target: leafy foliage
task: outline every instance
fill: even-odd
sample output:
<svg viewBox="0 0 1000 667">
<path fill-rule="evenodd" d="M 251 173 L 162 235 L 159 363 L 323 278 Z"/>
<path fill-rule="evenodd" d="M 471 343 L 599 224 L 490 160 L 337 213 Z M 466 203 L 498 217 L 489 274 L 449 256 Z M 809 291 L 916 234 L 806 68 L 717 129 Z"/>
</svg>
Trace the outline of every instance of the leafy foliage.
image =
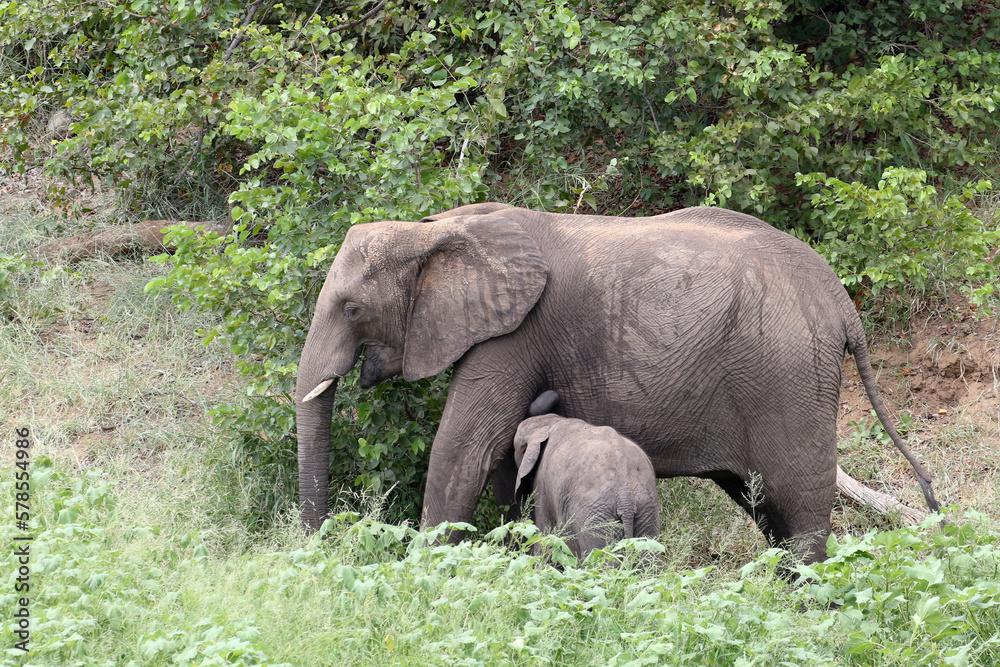
<svg viewBox="0 0 1000 667">
<path fill-rule="evenodd" d="M 8 169 L 22 170 L 52 152 L 29 141 L 40 117 L 65 109 L 75 120 L 45 164 L 50 173 L 69 178 L 96 174 L 115 186 L 126 211 L 152 217 L 233 206 L 234 233 L 224 239 L 174 232 L 179 245 L 169 276 L 152 286 L 219 315 L 223 322 L 206 335 L 222 337 L 240 357 L 254 394 L 250 409 L 220 408 L 218 419 L 241 435 L 237 458 L 268 472 L 256 520 L 265 520 L 291 496 L 292 408 L 288 393 L 322 274 L 351 224 L 387 218 L 405 219 L 489 197 L 549 210 L 628 214 L 660 212 L 686 205 L 713 204 L 750 212 L 821 246 L 860 298 L 897 299 L 904 284 L 923 291 L 941 280 L 990 281 L 997 271 L 986 255 L 997 237 L 967 212 L 963 200 L 986 192 L 978 177 L 994 161 L 1000 96 L 1000 10 L 992 3 L 928 0 L 869 3 L 819 0 L 634 1 L 499 0 L 486 6 L 457 2 L 254 3 L 245 8 L 227 0 L 54 4 L 42 0 L 0 1 L 0 146 Z M 348 384 L 335 429 L 335 485 L 399 486 L 401 508 L 418 497 L 426 450 L 447 382 L 439 378 L 414 389 L 394 383 L 365 396 Z M 361 405 L 372 405 L 369 423 L 355 424 Z M 978 301 L 989 296 L 985 286 L 972 293 Z"/>
<path fill-rule="evenodd" d="M 220 552 L 204 534 L 169 522 L 135 525 L 124 517 L 104 471 L 92 470 L 75 477 L 44 456 L 36 456 L 32 472 L 32 503 L 41 509 L 32 518 L 32 652 L 7 651 L 8 664 L 134 665 L 382 663 L 495 665 L 540 662 L 565 664 L 640 665 L 644 664 L 987 665 L 1000 660 L 1000 587 L 997 536 L 972 512 L 940 528 L 933 518 L 924 526 L 829 541 L 829 561 L 796 568 L 801 582 L 789 585 L 774 574 L 785 553 L 769 548 L 738 571 L 720 575 L 711 568 L 663 572 L 648 560 L 660 558 L 663 547 L 651 540 L 629 540 L 578 563 L 558 538 L 540 535 L 530 523 L 504 524 L 472 542 L 435 544 L 448 525 L 427 533 L 346 512 L 334 516 L 310 541 L 240 556 Z M 559 569 L 527 551 L 543 545 Z M 0 536 L 13 537 L 14 522 L 4 514 Z M 14 484 L 8 474 L 0 482 L 0 493 L 8 497 Z M 3 625 L 0 639 L 13 646 L 11 624 Z M 9 591 L 0 594 L 0 602 L 13 604 Z"/>
<path fill-rule="evenodd" d="M 49 167 L 65 175 L 99 170 L 121 186 L 159 175 L 180 198 L 186 176 L 208 172 L 225 193 L 242 188 L 252 208 L 286 206 L 301 212 L 342 199 L 363 208 L 376 199 L 389 217 L 437 208 L 486 194 L 483 186 L 514 174 L 495 191 L 517 202 L 534 182 L 563 182 L 532 201 L 549 209 L 588 205 L 602 212 L 663 210 L 698 203 L 717 203 L 759 214 L 786 227 L 806 228 L 795 211 L 806 202 L 793 177 L 797 171 L 826 173 L 840 179 L 873 182 L 888 166 L 920 167 L 942 180 L 946 171 L 984 164 L 990 156 L 996 108 L 1000 11 L 992 5 L 949 2 L 830 3 L 823 0 L 774 1 L 590 3 L 585 7 L 563 0 L 495 3 L 485 10 L 455 2 L 388 4 L 375 14 L 380 20 L 358 20 L 366 4 L 336 9 L 293 4 L 268 6 L 248 16 L 232 3 L 172 1 L 155 16 L 152 8 L 85 3 L 56 11 L 39 3 L 3 3 L 0 39 L 25 76 L 5 82 L 6 143 L 20 156 L 29 147 L 23 130 L 35 111 L 68 104 L 78 122 Z M 618 183 L 600 197 L 580 197 L 603 173 L 613 159 Z"/>
<path fill-rule="evenodd" d="M 890 449 L 895 446 L 891 438 L 880 422 L 875 411 L 870 411 L 871 418 L 862 416 L 858 421 L 850 421 L 846 424 L 852 429 L 848 439 L 840 444 L 841 448 L 847 447 L 852 441 L 861 444 L 873 439 L 886 449 Z M 897 431 L 902 438 L 914 428 L 915 418 L 904 412 L 899 412 Z"/>
<path fill-rule="evenodd" d="M 846 287 L 855 291 L 869 291 L 876 297 L 884 290 L 898 290 L 907 286 L 920 293 L 934 283 L 965 284 L 974 305 L 981 306 L 993 292 L 999 269 L 991 255 L 1000 235 L 996 229 L 989 229 L 967 208 L 967 203 L 990 188 L 990 183 L 982 181 L 968 186 L 960 194 L 948 196 L 941 202 L 935 187 L 926 184 L 926 172 L 893 168 L 885 171 L 875 189 L 860 183 L 848 183 L 820 174 L 798 175 L 799 185 L 826 186 L 811 197 L 814 220 L 823 240 L 816 248 L 837 271 Z"/>
<path fill-rule="evenodd" d="M 160 539 L 160 526 L 135 526 L 115 548 L 107 548 L 106 519 L 113 514 L 116 503 L 111 483 L 101 479 L 102 472 L 94 469 L 75 479 L 45 456 L 36 457 L 31 468 L 32 517 L 29 528 L 34 539 L 28 543 L 31 555 L 31 652 L 6 648 L 8 664 L 110 665 L 127 663 L 110 659 L 100 646 L 108 636 L 135 637 L 132 660 L 126 664 L 139 665 L 272 664 L 256 642 L 261 632 L 253 625 L 237 620 L 231 626 L 208 619 L 193 622 L 193 628 L 173 629 L 186 622 L 168 613 L 154 620 L 146 618 L 152 600 L 164 600 L 170 607 L 180 598 L 178 573 L 208 560 L 208 552 L 198 535 L 189 534 Z M 158 545 L 137 556 L 127 547 L 130 541 Z M 0 597 L 7 607 L 13 608 L 17 597 L 12 590 Z M 6 647 L 15 645 L 11 624 L 4 624 Z M 5 522 L 5 537 L 13 537 L 15 523 L 10 516 Z M 5 496 L 11 496 L 13 483 L 5 479 L 2 485 Z"/>
<path fill-rule="evenodd" d="M 1000 603 L 1000 590 L 978 578 L 999 566 L 996 543 L 982 538 L 970 524 L 947 526 L 934 535 L 920 534 L 911 529 L 867 534 L 860 538 L 849 537 L 832 548 L 832 557 L 826 562 L 797 570 L 807 582 L 802 593 L 821 604 L 837 604 L 841 610 L 837 620 L 841 631 L 847 634 L 846 654 L 855 665 L 887 662 L 960 665 L 993 663 L 998 659 L 997 632 L 1000 627 L 995 609 Z M 927 519 L 925 527 L 931 526 L 937 519 Z M 977 519 L 974 512 L 968 518 Z"/>
</svg>

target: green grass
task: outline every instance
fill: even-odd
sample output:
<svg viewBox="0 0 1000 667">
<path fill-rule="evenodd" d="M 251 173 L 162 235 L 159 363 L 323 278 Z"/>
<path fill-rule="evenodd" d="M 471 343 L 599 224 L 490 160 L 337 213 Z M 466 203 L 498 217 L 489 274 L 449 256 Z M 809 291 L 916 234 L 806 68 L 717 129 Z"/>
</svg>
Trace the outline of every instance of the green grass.
<svg viewBox="0 0 1000 667">
<path fill-rule="evenodd" d="M 670 546 L 666 555 L 673 568 L 699 568 L 714 566 L 729 572 L 737 569 L 763 552 L 767 547 L 766 541 L 747 514 L 732 501 L 713 481 L 691 478 L 675 478 L 660 481 L 662 539 Z"/>
<path fill-rule="evenodd" d="M 995 664 L 1000 658 L 1000 591 L 996 520 L 976 513 L 954 517 L 952 525 L 850 536 L 897 526 L 885 519 L 866 523 L 858 509 L 838 503 L 834 516 L 841 542 L 831 544 L 832 560 L 800 571 L 803 579 L 793 586 L 775 574 L 782 554 L 771 550 L 745 514 L 709 481 L 684 479 L 662 481 L 663 529 L 660 541 L 621 545 L 625 567 L 614 567 L 605 553 L 578 564 L 555 538 L 539 538 L 531 525 L 487 526 L 462 545 L 432 545 L 431 536 L 378 521 L 385 499 L 368 499 L 364 516 L 343 512 L 331 523 L 325 540 L 305 538 L 292 515 L 281 517 L 263 533 L 246 520 L 268 480 L 250 464 L 234 465 L 230 437 L 211 423 L 213 406 L 241 401 L 245 386 L 222 346 L 202 346 L 197 330 L 213 323 L 205 314 L 179 312 L 169 299 L 144 292 L 145 283 L 163 269 L 159 265 L 98 259 L 67 269 L 28 265 L 9 285 L 0 322 L 0 419 L 6 427 L 0 438 L 0 542 L 14 544 L 14 427 L 29 427 L 32 434 L 32 641 L 28 656 L 14 650 L 10 614 L 16 603 L 11 575 L 0 589 L 0 663 L 16 665 L 529 665 L 755 664 L 832 665 Z M 955 426 L 940 442 L 942 456 L 992 463 L 983 426 Z M 29 212 L 0 220 L 0 253 L 27 251 L 42 240 Z M 881 445 L 854 433 L 858 465 L 877 470 Z M 986 508 L 997 506 L 997 487 L 988 473 L 977 472 Z M 531 545 L 541 539 L 547 558 L 531 556 Z"/>
<path fill-rule="evenodd" d="M 304 540 L 291 526 L 280 541 L 241 552 L 214 546 L 210 528 L 196 529 L 196 498 L 153 488 L 158 517 L 115 498 L 115 482 L 98 469 L 76 474 L 38 455 L 33 471 L 33 503 L 40 509 L 33 523 L 33 642 L 30 656 L 7 655 L 14 665 L 189 665 L 214 664 L 374 665 L 409 664 L 575 664 L 586 665 L 691 664 L 990 664 L 1000 658 L 996 639 L 1000 630 L 997 536 L 974 514 L 960 527 L 907 529 L 833 542 L 831 561 L 799 570 L 804 580 L 792 586 L 774 574 L 781 553 L 768 550 L 741 568 L 710 577 L 710 569 L 614 568 L 600 552 L 577 564 L 557 539 L 545 538 L 560 568 L 526 552 L 538 537 L 530 524 L 514 524 L 458 545 L 431 545 L 434 536 L 344 513 L 332 520 L 326 540 Z M 626 560 L 657 544 L 640 541 L 619 547 Z M 1 529 L 6 544 L 14 531 L 8 514 Z M 13 608 L 13 595 L 0 593 L 2 608 Z M 15 641 L 6 628 L 0 638 L 9 647 Z M 3 480 L 3 495 L 10 498 L 10 480 Z M 186 523 L 172 520 L 174 514 L 187 515 Z"/>
</svg>

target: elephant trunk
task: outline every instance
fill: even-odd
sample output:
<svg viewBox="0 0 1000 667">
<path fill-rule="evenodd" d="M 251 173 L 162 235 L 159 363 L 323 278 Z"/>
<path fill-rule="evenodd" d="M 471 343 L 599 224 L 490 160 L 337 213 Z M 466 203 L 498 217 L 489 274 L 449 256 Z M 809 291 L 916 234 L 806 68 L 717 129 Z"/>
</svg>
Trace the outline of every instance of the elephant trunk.
<svg viewBox="0 0 1000 667">
<path fill-rule="evenodd" d="M 329 493 L 329 456 L 332 413 L 336 389 L 336 382 L 314 397 L 303 400 L 319 383 L 307 373 L 299 373 L 296 390 L 296 421 L 297 425 L 300 511 L 301 520 L 308 533 L 316 532 L 321 526 L 328 513 Z"/>
</svg>

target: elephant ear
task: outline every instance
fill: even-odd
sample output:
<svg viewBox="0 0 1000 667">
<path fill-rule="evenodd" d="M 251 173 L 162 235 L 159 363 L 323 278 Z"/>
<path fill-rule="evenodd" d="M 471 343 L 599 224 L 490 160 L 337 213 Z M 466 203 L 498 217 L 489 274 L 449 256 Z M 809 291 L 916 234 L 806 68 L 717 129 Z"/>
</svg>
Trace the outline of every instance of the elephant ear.
<svg viewBox="0 0 1000 667">
<path fill-rule="evenodd" d="M 515 486 L 515 495 L 519 492 L 522 480 L 530 475 L 535 469 L 540 459 L 543 447 L 548 440 L 549 428 L 546 427 L 542 428 L 535 428 L 526 438 L 525 450 L 518 468 L 517 476 Z"/>
<path fill-rule="evenodd" d="M 407 319 L 402 375 L 409 382 L 437 374 L 462 357 L 474 344 L 515 331 L 540 297 L 547 281 L 548 267 L 537 246 L 524 230 L 512 220 L 501 215 L 449 217 L 441 221 L 418 224 L 418 243 L 427 249 L 423 252 Z"/>
</svg>

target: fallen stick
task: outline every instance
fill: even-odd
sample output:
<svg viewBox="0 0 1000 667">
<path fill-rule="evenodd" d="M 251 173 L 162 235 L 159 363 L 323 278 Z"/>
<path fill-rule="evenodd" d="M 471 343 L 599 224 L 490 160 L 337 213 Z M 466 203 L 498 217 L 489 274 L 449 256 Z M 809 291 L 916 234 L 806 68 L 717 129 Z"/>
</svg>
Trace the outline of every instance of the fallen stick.
<svg viewBox="0 0 1000 667">
<path fill-rule="evenodd" d="M 906 525 L 917 525 L 928 516 L 927 512 L 908 507 L 889 495 L 870 489 L 851 477 L 838 466 L 837 471 L 837 488 L 841 495 L 850 499 L 864 506 L 873 508 L 881 514 L 898 513 Z"/>
<path fill-rule="evenodd" d="M 143 250 L 154 252 L 172 252 L 174 248 L 164 244 L 165 233 L 161 230 L 167 227 L 179 224 L 185 225 L 194 230 L 215 231 L 221 235 L 228 234 L 231 228 L 231 223 L 191 222 L 168 220 L 150 220 L 130 225 L 113 227 L 99 231 L 67 237 L 39 247 L 36 252 L 44 258 L 57 259 L 64 263 L 71 264 L 101 255 L 116 255 Z"/>
</svg>

